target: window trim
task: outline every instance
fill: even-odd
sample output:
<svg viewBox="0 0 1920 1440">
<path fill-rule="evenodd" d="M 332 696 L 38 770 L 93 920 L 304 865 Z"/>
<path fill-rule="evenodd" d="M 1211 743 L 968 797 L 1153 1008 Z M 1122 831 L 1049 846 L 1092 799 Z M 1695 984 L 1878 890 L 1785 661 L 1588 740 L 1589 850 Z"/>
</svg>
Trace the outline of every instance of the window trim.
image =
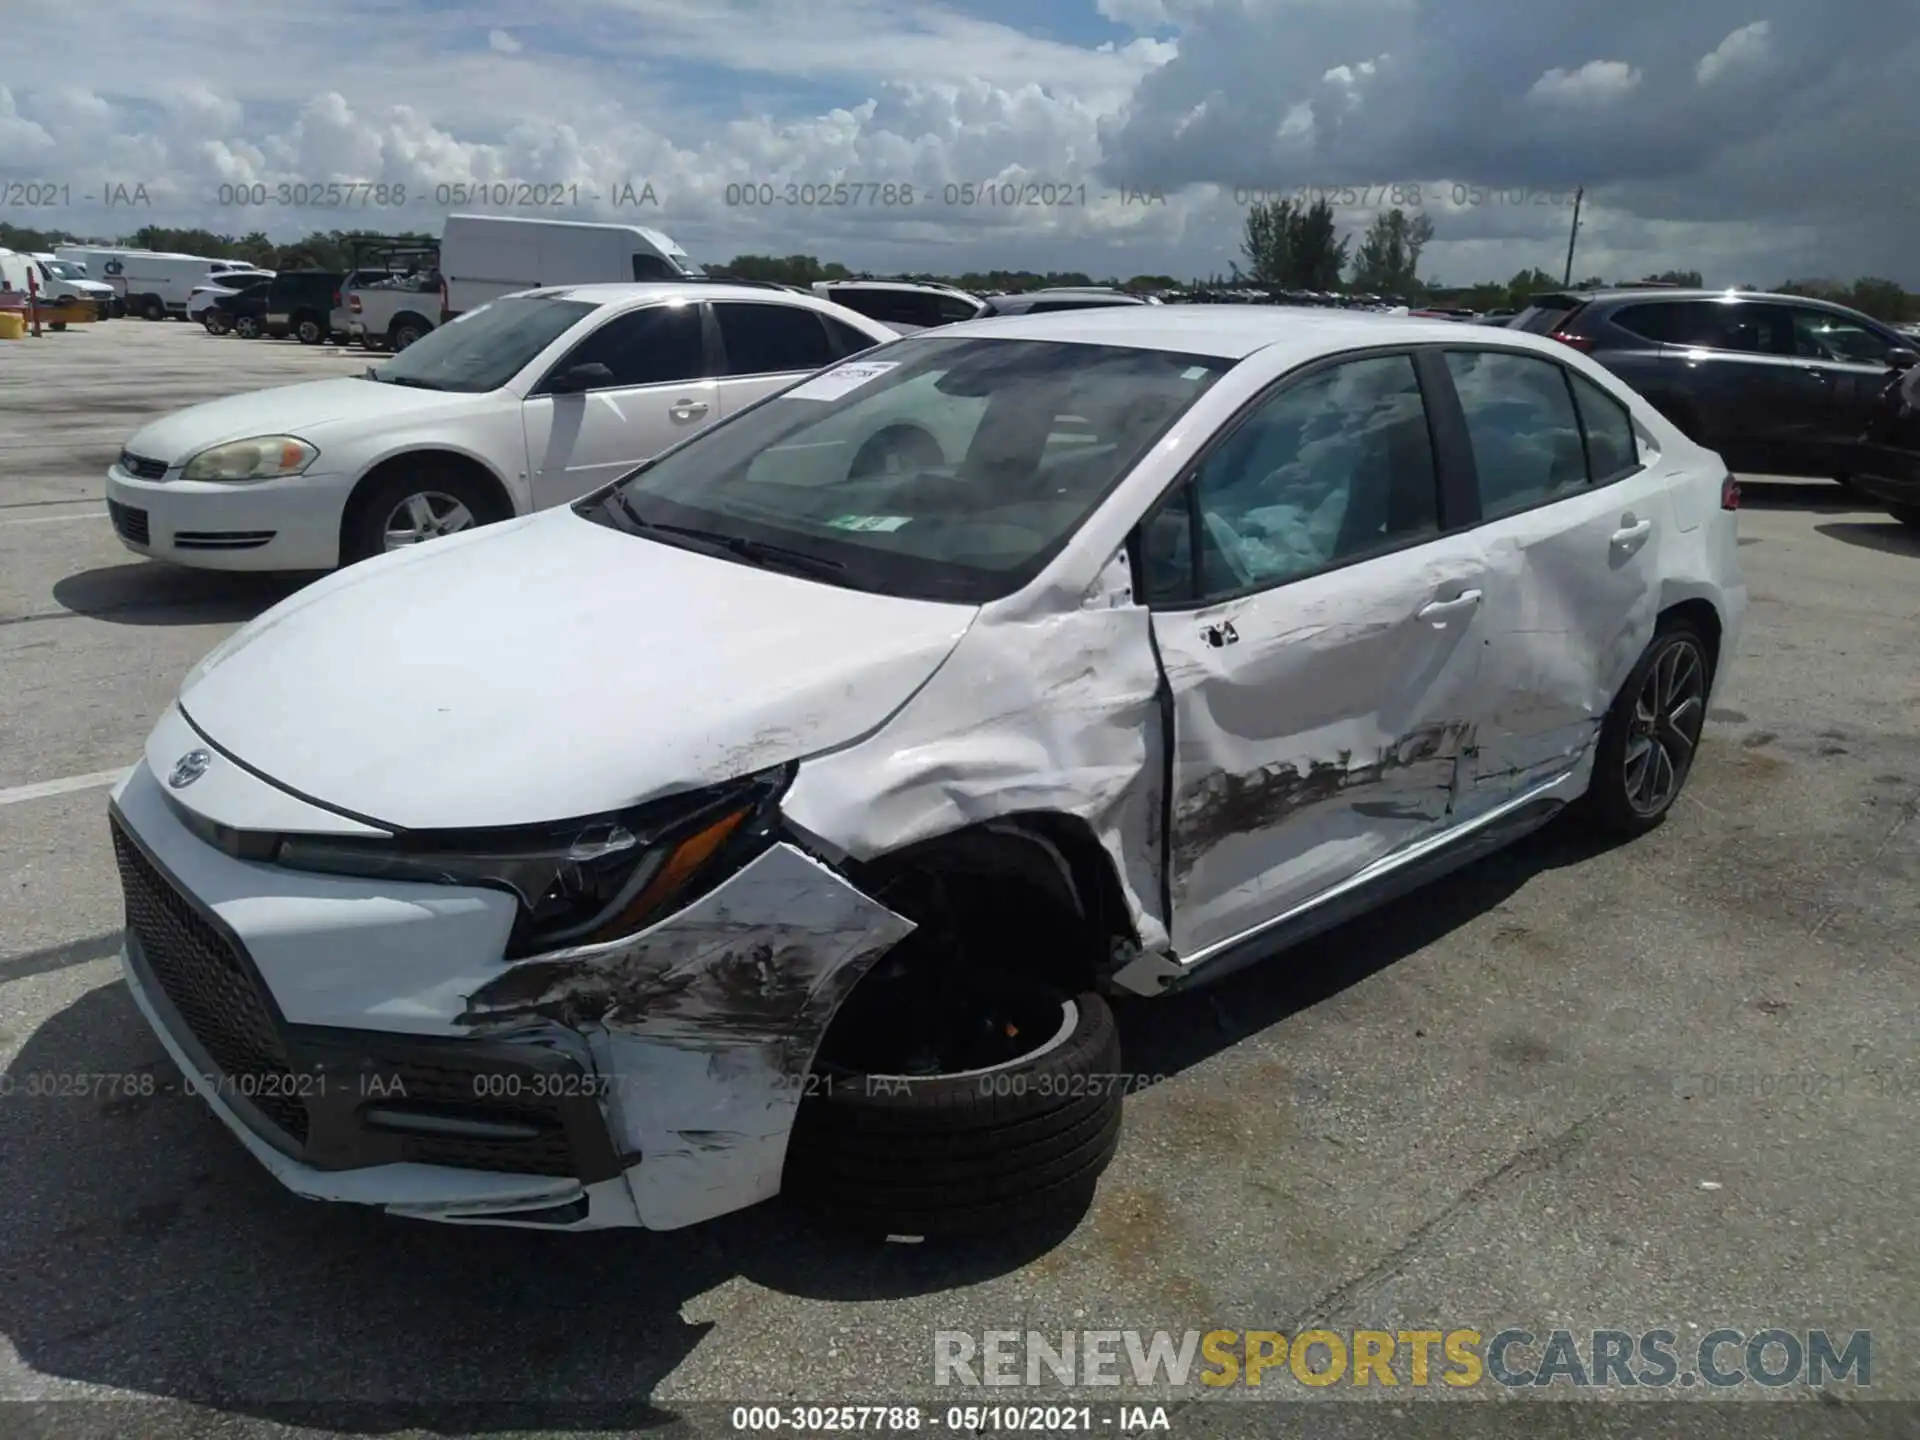
<svg viewBox="0 0 1920 1440">
<path fill-rule="evenodd" d="M 838 354 L 838 344 L 825 324 L 821 313 L 810 306 L 785 304 L 760 300 L 728 299 L 705 302 L 711 315 L 715 352 L 711 357 L 709 368 L 713 373 L 707 378 L 724 381 L 810 375 L 845 358 Z M 728 370 L 728 357 L 718 311 L 721 305 L 755 306 L 767 309 L 802 313 L 810 317 L 823 342 L 826 358 L 821 364 L 805 368 L 733 373 Z"/>
<path fill-rule="evenodd" d="M 1132 563 L 1135 593 L 1146 598 L 1147 608 L 1154 614 L 1192 613 L 1239 601 L 1440 540 L 1449 536 L 1445 464 L 1427 377 L 1418 358 L 1426 347 L 1401 344 L 1365 347 L 1315 358 L 1282 374 L 1242 404 L 1213 434 L 1168 487 L 1151 503 L 1129 533 L 1128 547 Z M 1436 529 L 1349 556 L 1340 557 L 1314 569 L 1204 597 L 1204 524 L 1200 506 L 1193 502 L 1193 492 L 1208 461 L 1262 409 L 1285 392 L 1330 369 L 1362 360 L 1407 357 L 1422 398 L 1435 474 Z M 1190 565 L 1189 596 L 1176 601 L 1153 600 L 1147 581 L 1145 532 L 1162 510 L 1183 494 L 1187 499 Z"/>
<path fill-rule="evenodd" d="M 667 308 L 668 301 L 656 300 L 618 311 L 567 347 L 566 351 L 553 362 L 527 394 L 526 399 L 547 398 L 564 398 L 562 394 L 551 389 L 552 384 L 564 370 L 575 353 L 607 327 L 656 309 Z M 698 375 L 676 380 L 642 382 L 638 384 L 617 383 L 584 391 L 567 391 L 564 395 L 581 395 L 699 383 L 707 377 Z M 703 325 L 702 330 L 702 360 L 708 359 Z M 701 369 L 710 369 L 711 365 L 703 362 Z"/>
<path fill-rule="evenodd" d="M 1455 352 L 1508 354 L 1530 359 L 1553 367 L 1559 371 L 1579 428 L 1587 480 L 1584 489 L 1553 494 L 1526 506 L 1486 515 L 1480 494 L 1477 458 L 1472 451 L 1470 441 L 1463 459 L 1471 482 L 1475 520 L 1464 529 L 1477 529 L 1558 504 L 1621 482 L 1646 470 L 1646 460 L 1641 456 L 1637 429 L 1634 434 L 1636 462 L 1633 467 L 1603 481 L 1595 480 L 1587 437 L 1585 421 L 1569 376 L 1570 368 L 1557 358 L 1528 350 L 1483 343 L 1450 343 L 1434 347 L 1444 368 L 1446 354 Z M 1453 403 L 1465 428 L 1465 412 L 1449 370 L 1447 380 Z"/>
</svg>

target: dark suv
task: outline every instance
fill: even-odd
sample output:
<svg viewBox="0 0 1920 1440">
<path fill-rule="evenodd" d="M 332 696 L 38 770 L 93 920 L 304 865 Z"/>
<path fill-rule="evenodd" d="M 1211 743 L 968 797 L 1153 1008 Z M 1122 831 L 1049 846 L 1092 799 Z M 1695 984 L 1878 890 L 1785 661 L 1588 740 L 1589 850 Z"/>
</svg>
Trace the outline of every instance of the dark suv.
<svg viewBox="0 0 1920 1440">
<path fill-rule="evenodd" d="M 292 335 L 303 343 L 311 345 L 323 343 L 333 335 L 332 317 L 342 283 L 346 277 L 343 271 L 282 271 L 267 286 L 264 325 L 267 334 L 277 337 Z"/>
<path fill-rule="evenodd" d="M 1859 459 L 1858 445 L 1875 418 L 1878 400 L 1896 374 L 1919 360 L 1913 339 L 1856 311 L 1805 297 L 1756 293 L 1652 288 L 1542 294 L 1507 325 L 1552 337 L 1587 353 L 1626 380 L 1691 438 L 1717 451 L 1734 471 L 1850 480 Z"/>
</svg>

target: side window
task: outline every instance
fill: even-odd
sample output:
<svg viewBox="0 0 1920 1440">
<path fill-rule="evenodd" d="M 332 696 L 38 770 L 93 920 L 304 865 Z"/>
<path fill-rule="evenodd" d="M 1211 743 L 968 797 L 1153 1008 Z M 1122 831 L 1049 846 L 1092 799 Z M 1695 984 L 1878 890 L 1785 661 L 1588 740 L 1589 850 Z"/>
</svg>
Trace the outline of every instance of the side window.
<svg viewBox="0 0 1920 1440">
<path fill-rule="evenodd" d="M 1171 605 L 1193 600 L 1196 578 L 1191 548 L 1190 509 L 1192 486 L 1184 483 L 1166 499 L 1144 524 L 1141 531 L 1142 565 L 1145 597 L 1148 604 Z"/>
<path fill-rule="evenodd" d="M 658 255 L 635 253 L 632 257 L 633 280 L 637 282 L 656 281 L 673 281 L 683 278 L 675 268 Z"/>
<path fill-rule="evenodd" d="M 937 299 L 936 304 L 938 319 L 929 323 L 934 324 L 957 323 L 972 319 L 979 313 L 977 306 L 960 298 L 943 296 Z"/>
<path fill-rule="evenodd" d="M 1640 466 L 1638 448 L 1630 413 L 1622 404 L 1585 376 L 1568 371 L 1585 437 L 1592 484 L 1603 484 L 1622 477 Z"/>
<path fill-rule="evenodd" d="M 1877 334 L 1841 316 L 1818 310 L 1794 308 L 1790 313 L 1796 356 L 1856 363 L 1881 363 L 1893 344 Z"/>
<path fill-rule="evenodd" d="M 1691 339 L 1686 323 L 1688 306 L 1657 302 L 1626 306 L 1613 315 L 1613 323 L 1632 334 L 1657 343 L 1678 343 L 1682 344 L 1705 343 Z"/>
<path fill-rule="evenodd" d="M 1520 511 L 1587 487 L 1588 477 L 1580 426 L 1563 368 L 1543 358 L 1510 353 L 1448 351 L 1446 358 L 1464 412 L 1475 460 L 1483 518 L 1490 519 Z"/>
<path fill-rule="evenodd" d="M 880 343 L 842 321 L 829 316 L 821 316 L 823 321 L 834 344 L 838 357 L 850 356 L 870 348 Z"/>
<path fill-rule="evenodd" d="M 725 375 L 736 376 L 812 371 L 830 363 L 836 358 L 820 318 L 813 310 L 798 306 L 772 305 L 743 302 L 721 302 L 714 305 L 726 356 Z"/>
<path fill-rule="evenodd" d="M 1203 463 L 1192 484 L 1199 515 L 1196 597 L 1200 600 L 1287 581 L 1438 533 L 1436 474 L 1425 408 L 1412 360 L 1403 355 L 1349 361 L 1317 372 L 1281 390 L 1250 416 Z M 1166 556 L 1161 568 L 1174 564 L 1178 549 L 1156 550 L 1156 544 L 1175 545 L 1170 529 L 1157 543 L 1150 527 L 1145 544 L 1152 578 L 1156 553 Z"/>
<path fill-rule="evenodd" d="M 555 373 L 588 363 L 604 363 L 614 376 L 605 389 L 689 381 L 703 376 L 705 368 L 700 320 L 696 305 L 654 305 L 614 317 L 581 341 L 555 368 Z"/>
</svg>

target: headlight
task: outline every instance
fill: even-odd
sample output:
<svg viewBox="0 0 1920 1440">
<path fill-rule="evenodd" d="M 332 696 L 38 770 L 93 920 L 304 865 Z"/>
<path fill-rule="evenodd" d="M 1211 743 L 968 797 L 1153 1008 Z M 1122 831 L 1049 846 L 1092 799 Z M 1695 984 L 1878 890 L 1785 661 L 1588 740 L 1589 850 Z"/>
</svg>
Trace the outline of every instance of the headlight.
<svg viewBox="0 0 1920 1440">
<path fill-rule="evenodd" d="M 278 840 L 272 861 L 289 868 L 377 879 L 495 887 L 513 892 L 521 911 L 508 946 L 509 959 L 561 947 L 618 939 L 641 928 L 700 879 L 724 873 L 723 857 L 755 849 L 770 834 L 778 798 L 792 778 L 792 766 L 731 785 L 647 805 L 632 811 L 561 824 L 512 830 L 408 836 L 401 842 L 294 836 Z"/>
<path fill-rule="evenodd" d="M 320 454 L 316 447 L 294 436 L 274 435 L 229 442 L 197 453 L 184 468 L 183 479 L 191 481 L 245 481 L 281 478 L 301 474 Z"/>
</svg>

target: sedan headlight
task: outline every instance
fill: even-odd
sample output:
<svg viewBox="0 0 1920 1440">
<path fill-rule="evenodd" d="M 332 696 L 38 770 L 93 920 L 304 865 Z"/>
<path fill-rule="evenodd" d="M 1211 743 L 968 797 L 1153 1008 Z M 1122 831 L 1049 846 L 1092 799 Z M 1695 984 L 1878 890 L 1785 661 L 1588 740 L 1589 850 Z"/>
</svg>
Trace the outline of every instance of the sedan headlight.
<svg viewBox="0 0 1920 1440">
<path fill-rule="evenodd" d="M 558 948 L 623 938 L 656 919 L 676 896 L 690 899 L 699 882 L 722 874 L 764 844 L 772 830 L 778 800 L 793 776 L 791 766 L 712 790 L 652 803 L 631 811 L 560 824 L 484 832 L 454 832 L 377 842 L 314 836 L 283 836 L 274 847 L 272 861 L 288 868 L 376 879 L 493 887 L 511 891 L 519 900 L 519 916 L 508 946 L 509 959 Z"/>
<path fill-rule="evenodd" d="M 189 481 L 247 481 L 283 478 L 300 474 L 308 468 L 319 455 L 317 448 L 305 441 L 290 435 L 273 435 L 230 442 L 201 451 L 190 460 L 184 469 L 183 478 Z"/>
</svg>

